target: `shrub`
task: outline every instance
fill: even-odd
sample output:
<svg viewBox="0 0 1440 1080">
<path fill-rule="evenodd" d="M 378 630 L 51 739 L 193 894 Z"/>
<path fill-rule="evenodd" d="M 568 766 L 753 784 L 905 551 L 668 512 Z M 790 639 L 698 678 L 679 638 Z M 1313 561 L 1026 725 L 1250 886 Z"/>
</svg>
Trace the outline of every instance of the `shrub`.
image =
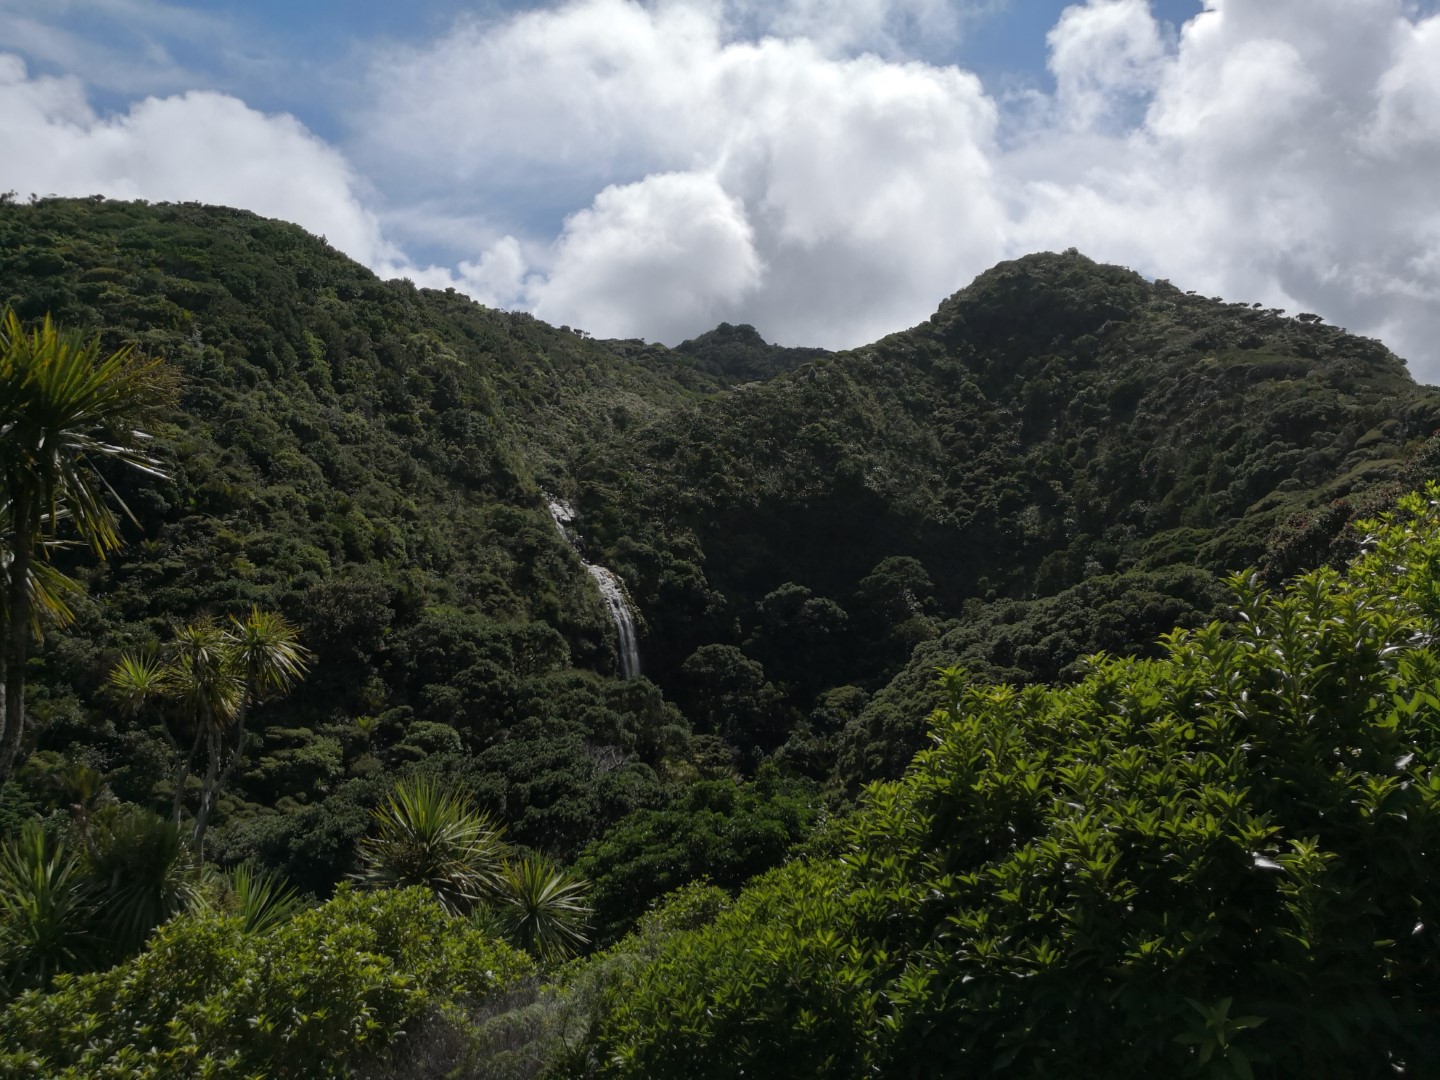
<svg viewBox="0 0 1440 1080">
<path fill-rule="evenodd" d="M 499 894 L 495 903 L 495 916 L 509 941 L 542 961 L 564 960 L 589 943 L 584 929 L 593 910 L 584 903 L 588 882 L 552 865 L 542 858 L 530 857 L 507 862 L 502 873 Z"/>
<path fill-rule="evenodd" d="M 204 1076 L 325 1077 L 344 1075 L 353 1059 L 381 1051 L 428 1008 L 471 1002 L 512 984 L 531 970 L 527 958 L 451 917 L 425 889 L 361 892 L 342 887 L 334 898 L 265 932 L 246 934 L 241 918 L 199 914 L 176 919 L 159 930 L 144 954 L 103 974 L 57 977 L 52 994 L 30 993 L 15 1000 L 0 1018 L 0 1076 L 117 1077 L 151 1078 Z"/>
<path fill-rule="evenodd" d="M 488 816 L 475 810 L 464 794 L 448 789 L 432 778 L 420 777 L 402 781 L 375 815 L 379 834 L 361 841 L 360 849 L 364 867 L 358 878 L 372 887 L 425 886 L 453 913 L 463 912 L 497 891 L 505 850 L 501 828 L 492 824 Z"/>
<path fill-rule="evenodd" d="M 1317 570 L 1278 594 L 1241 575 L 1230 580 L 1239 623 L 1167 635 L 1161 660 L 1092 659 L 1084 681 L 1068 688 L 969 686 L 955 668 L 943 673 L 946 704 L 931 717 L 933 743 L 901 782 L 871 787 L 840 858 L 794 863 L 760 880 L 711 925 L 671 938 L 650 962 L 607 991 L 607 1011 L 594 1037 L 592 1059 L 602 1073 L 651 1077 L 956 1075 L 1003 1070 L 1011 1076 L 1384 1076 L 1422 1072 L 1440 1049 L 1440 866 L 1440 580 L 1440 486 L 1378 524 L 1348 575 Z"/>
<path fill-rule="evenodd" d="M 155 928 L 182 911 L 193 909 L 202 904 L 202 870 L 180 826 L 140 806 L 110 807 L 96 825 L 90 862 L 91 880 L 100 904 L 100 928 L 106 939 L 112 961 L 128 957 L 139 951 Z"/>
<path fill-rule="evenodd" d="M 90 927 L 95 908 L 93 891 L 83 876 L 83 864 L 66 850 L 64 843 L 48 836 L 38 823 L 28 823 L 18 834 L 0 848 L 0 1000 L 27 988 L 48 986 L 55 973 L 85 965 L 98 951 L 100 943 Z"/>
<path fill-rule="evenodd" d="M 596 913 L 597 941 L 603 946 L 619 939 L 657 898 L 701 876 L 733 891 L 758 874 L 780 863 L 816 822 L 820 814 L 819 798 L 811 783 L 778 779 L 773 764 L 764 764 L 757 783 L 738 784 L 731 780 L 696 781 L 667 808 L 637 810 L 619 821 L 605 836 L 589 845 L 577 861 L 576 870 L 594 882 L 592 900 Z"/>
<path fill-rule="evenodd" d="M 291 919 L 306 907 L 306 900 L 277 873 L 242 863 L 231 870 L 224 878 L 225 901 L 228 909 L 239 916 L 243 933 L 263 933 Z"/>
</svg>

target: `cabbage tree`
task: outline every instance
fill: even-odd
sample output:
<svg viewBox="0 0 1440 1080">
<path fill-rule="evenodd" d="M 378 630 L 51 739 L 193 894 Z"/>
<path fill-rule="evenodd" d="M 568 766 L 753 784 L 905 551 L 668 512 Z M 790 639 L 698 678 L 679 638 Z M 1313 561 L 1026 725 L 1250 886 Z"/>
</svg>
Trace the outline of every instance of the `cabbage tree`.
<svg viewBox="0 0 1440 1080">
<path fill-rule="evenodd" d="M 163 478 L 159 462 L 147 451 L 149 436 L 141 429 L 171 397 L 173 374 L 160 360 L 139 358 L 129 346 L 104 356 L 98 339 L 60 331 L 49 319 L 27 331 L 12 311 L 0 318 L 0 504 L 5 511 L 0 560 L 3 571 L 3 645 L 0 649 L 0 686 L 5 700 L 0 713 L 0 782 L 9 774 L 21 745 L 25 721 L 25 664 L 36 626 L 35 612 L 63 593 L 64 582 L 51 573 L 46 561 L 56 543 L 84 544 L 101 558 L 120 545 L 119 513 L 129 510 L 98 469 L 102 462 L 118 463 Z"/>
<path fill-rule="evenodd" d="M 110 674 L 110 690 L 126 710 L 132 712 L 166 701 L 187 730 L 173 728 L 162 716 L 162 730 L 174 753 L 172 820 L 178 825 L 182 816 L 187 781 L 198 759 L 206 763 L 191 838 L 196 853 L 203 852 L 204 837 L 220 797 L 243 756 L 247 741 L 247 720 L 251 706 L 287 692 L 305 674 L 311 654 L 299 641 L 298 630 L 280 615 L 253 607 L 244 619 L 231 617 L 228 627 L 206 618 L 178 628 L 174 638 L 159 655 L 125 654 Z"/>
</svg>

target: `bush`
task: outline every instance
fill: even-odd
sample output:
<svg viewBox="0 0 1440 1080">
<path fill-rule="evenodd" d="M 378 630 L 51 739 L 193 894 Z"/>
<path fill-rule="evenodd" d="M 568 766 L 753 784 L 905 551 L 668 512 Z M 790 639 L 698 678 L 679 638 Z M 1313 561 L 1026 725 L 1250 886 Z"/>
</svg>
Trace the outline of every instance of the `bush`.
<svg viewBox="0 0 1440 1080">
<path fill-rule="evenodd" d="M 360 893 L 343 886 L 332 900 L 262 933 L 246 934 L 240 918 L 205 914 L 182 917 L 162 927 L 144 953 L 108 973 L 58 977 L 52 994 L 32 992 L 15 1000 L 0 1018 L 0 1076 L 115 1077 L 153 1078 L 206 1076 L 325 1077 L 346 1075 L 349 1061 L 381 1051 L 428 1008 L 472 1002 L 510 985 L 531 971 L 528 959 L 447 914 L 425 889 Z"/>
<path fill-rule="evenodd" d="M 502 870 L 499 891 L 495 901 L 494 916 L 508 941 L 542 961 L 560 961 L 568 958 L 589 943 L 585 928 L 592 909 L 586 905 L 587 881 L 552 865 L 541 857 L 530 857 L 509 861 Z"/>
<path fill-rule="evenodd" d="M 462 913 L 497 892 L 505 848 L 501 828 L 491 823 L 488 815 L 475 810 L 467 796 L 430 778 L 422 777 L 403 780 L 375 813 L 379 835 L 364 839 L 360 844 L 364 870 L 357 876 L 368 885 L 378 888 L 419 885 L 428 888 L 451 913 Z"/>
<path fill-rule="evenodd" d="M 48 986 L 55 973 L 87 964 L 100 949 L 100 943 L 89 927 L 95 912 L 95 894 L 84 876 L 83 862 L 67 851 L 64 843 L 49 836 L 38 823 L 31 822 L 0 848 L 0 1001 L 21 990 Z"/>
<path fill-rule="evenodd" d="M 945 705 L 931 717 L 933 745 L 900 782 L 871 787 L 840 858 L 794 863 L 759 881 L 711 925 L 672 938 L 651 962 L 611 989 L 590 1057 L 602 1074 L 652 1077 L 958 1075 L 1004 1070 L 1011 1076 L 1249 1076 L 1360 1077 L 1418 1073 L 1440 1050 L 1440 871 L 1433 858 L 1440 836 L 1440 485 L 1373 528 L 1367 551 L 1347 574 L 1318 570 L 1277 594 L 1240 575 L 1230 581 L 1240 622 L 1167 635 L 1160 660 L 1092 659 L 1085 679 L 1071 688 L 968 686 L 958 669 L 944 672 Z"/>
<path fill-rule="evenodd" d="M 608 945 L 619 939 L 657 898 L 703 875 L 725 889 L 736 890 L 753 876 L 778 865 L 820 818 L 819 796 L 810 783 L 778 779 L 773 766 L 765 765 L 758 783 L 738 784 L 731 780 L 699 781 L 667 808 L 638 810 L 621 820 L 607 835 L 587 847 L 576 864 L 576 871 L 595 882 L 591 899 L 596 910 L 597 942 Z"/>
<path fill-rule="evenodd" d="M 142 807 L 107 807 L 94 830 L 94 845 L 90 860 L 91 879 L 100 905 L 100 929 L 107 941 L 109 963 L 125 959 L 139 951 L 155 928 L 182 911 L 194 909 L 202 903 L 201 868 L 185 837 L 186 829 Z"/>
</svg>

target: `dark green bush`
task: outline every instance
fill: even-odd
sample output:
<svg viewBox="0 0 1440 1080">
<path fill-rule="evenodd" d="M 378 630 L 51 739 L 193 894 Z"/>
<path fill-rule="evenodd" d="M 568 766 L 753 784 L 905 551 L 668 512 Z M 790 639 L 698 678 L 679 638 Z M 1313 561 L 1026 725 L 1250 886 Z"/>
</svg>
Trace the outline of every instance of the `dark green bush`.
<svg viewBox="0 0 1440 1080">
<path fill-rule="evenodd" d="M 33 992 L 16 999 L 0 1016 L 0 1076 L 161 1078 L 205 1076 L 324 1077 L 345 1075 L 354 1060 L 380 1052 L 426 1009 L 471 1003 L 512 984 L 531 971 L 529 959 L 450 916 L 423 888 L 364 893 L 342 887 L 333 899 L 265 932 L 246 934 L 242 918 L 201 914 L 182 917 L 162 927 L 143 954 L 105 973 L 57 977 L 52 994 Z"/>
<path fill-rule="evenodd" d="M 758 874 L 780 863 L 815 823 L 821 811 L 814 784 L 776 779 L 773 766 L 764 766 L 759 782 L 742 784 L 729 780 L 698 781 L 663 809 L 640 809 L 624 818 L 602 838 L 588 846 L 577 861 L 575 870 L 595 883 L 590 899 L 595 908 L 596 942 L 607 945 L 632 928 L 639 917 L 657 898 L 701 877 L 733 891 Z"/>
<path fill-rule="evenodd" d="M 931 717 L 933 743 L 902 781 L 871 787 L 841 858 L 792 864 L 759 881 L 711 925 L 673 938 L 651 962 L 610 990 L 591 1059 L 600 1073 L 649 1077 L 954 1076 L 995 1073 L 1028 1077 L 1258 1076 L 1328 1078 L 1424 1074 L 1440 1049 L 1440 867 L 1440 586 L 1440 485 L 1378 526 L 1347 575 L 1319 570 L 1276 593 L 1241 575 L 1231 580 L 1239 623 L 1167 635 L 1160 660 L 1094 659 L 1084 680 L 1068 688 L 969 686 L 955 668 L 944 673 L 946 704 Z"/>
</svg>

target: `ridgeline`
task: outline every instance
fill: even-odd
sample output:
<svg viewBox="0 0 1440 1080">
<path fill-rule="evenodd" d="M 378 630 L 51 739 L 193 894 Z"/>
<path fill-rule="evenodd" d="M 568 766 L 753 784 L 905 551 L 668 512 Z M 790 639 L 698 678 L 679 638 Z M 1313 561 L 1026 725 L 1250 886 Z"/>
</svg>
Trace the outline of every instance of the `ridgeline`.
<svg viewBox="0 0 1440 1080">
<path fill-rule="evenodd" d="M 1056 685 L 1044 708 L 1105 696 L 1089 654 L 1184 660 L 1164 633 L 1231 620 L 1237 600 L 1221 576 L 1248 567 L 1268 586 L 1357 554 L 1353 521 L 1383 511 L 1440 465 L 1440 390 L 1417 385 L 1387 348 L 1304 315 L 1202 297 L 1071 251 L 1003 262 L 943 302 L 928 322 L 848 352 L 770 346 L 754 327 L 723 325 L 676 347 L 602 339 L 373 274 L 298 228 L 233 209 L 93 200 L 0 201 L 0 305 L 163 358 L 180 374 L 179 398 L 153 433 L 168 479 L 101 467 L 132 513 L 123 550 L 102 561 L 62 548 L 55 564 L 84 583 L 73 626 L 49 631 L 31 663 L 25 763 L 2 790 L 0 832 L 72 806 L 63 779 L 76 765 L 95 770 L 116 800 L 162 811 L 170 805 L 171 749 L 153 716 L 120 708 L 106 681 L 120 653 L 159 648 L 179 626 L 261 610 L 283 614 L 314 656 L 308 677 L 257 710 L 248 747 L 219 805 L 205 854 L 221 864 L 266 867 L 320 898 L 357 873 L 357 844 L 399 776 L 432 777 L 500 820 L 518 847 L 577 867 L 593 881 L 599 942 L 617 941 L 659 896 L 705 875 L 730 891 L 801 849 L 823 860 L 791 873 L 801 891 L 868 874 L 822 856 L 883 848 L 865 823 L 899 811 L 852 810 L 862 784 L 901 778 L 937 722 L 943 743 L 892 797 L 925 802 L 924 785 L 970 751 L 965 702 L 934 673 L 958 665 L 972 684 Z M 614 621 L 589 563 L 619 575 L 638 630 L 641 676 L 622 679 Z M 630 1024 L 657 1024 L 647 997 L 599 1035 L 642 1061 L 670 1061 Z M 881 1017 L 844 1014 L 855 1060 L 887 1061 L 893 1045 L 865 1042 Z M 1008 1046 L 999 1020 L 991 1043 L 955 1058 L 971 1065 Z M 1055 754 L 1045 733 L 1028 729 L 1017 752 Z M 854 813 L 861 824 L 844 841 L 820 822 Z M 676 953 L 685 979 L 710 961 Z M 863 978 L 893 988 L 882 962 Z M 1011 718 L 1010 701 L 979 709 Z"/>
<path fill-rule="evenodd" d="M 316 825 L 343 831 L 347 804 L 397 766 L 443 757 L 528 844 L 570 856 L 629 810 L 665 804 L 668 788 L 696 775 L 748 774 L 768 755 L 792 774 L 848 784 L 898 772 L 918 747 L 937 665 L 962 661 L 977 678 L 1025 682 L 1061 678 L 1088 652 L 1143 652 L 1167 628 L 1204 623 L 1223 608 L 1216 574 L 1253 565 L 1286 575 L 1324 558 L 1352 509 L 1375 509 L 1421 476 L 1440 417 L 1440 391 L 1416 385 L 1385 347 L 1305 317 L 1203 298 L 1072 252 L 1000 264 L 942 303 L 929 322 L 844 354 L 768 346 L 753 328 L 722 326 L 673 350 L 637 341 L 602 341 L 401 281 L 384 282 L 298 228 L 229 209 L 90 200 L 0 205 L 0 301 L 165 358 L 183 374 L 183 399 L 156 440 L 174 482 L 117 474 L 111 479 L 139 520 L 124 551 L 98 567 L 73 560 L 90 593 L 74 630 L 50 636 L 36 672 L 34 770 L 77 757 L 115 774 L 116 791 L 135 801 L 158 800 L 152 734 L 120 717 L 101 691 L 116 650 L 163 638 L 173 623 L 261 607 L 286 613 L 317 655 L 313 677 L 270 711 L 221 828 L 232 853 L 258 855 L 322 889 L 349 869 L 340 850 L 314 850 Z M 594 583 L 547 517 L 542 491 L 573 502 L 588 559 L 620 574 L 636 607 L 645 679 L 620 681 L 611 620 Z"/>
</svg>

